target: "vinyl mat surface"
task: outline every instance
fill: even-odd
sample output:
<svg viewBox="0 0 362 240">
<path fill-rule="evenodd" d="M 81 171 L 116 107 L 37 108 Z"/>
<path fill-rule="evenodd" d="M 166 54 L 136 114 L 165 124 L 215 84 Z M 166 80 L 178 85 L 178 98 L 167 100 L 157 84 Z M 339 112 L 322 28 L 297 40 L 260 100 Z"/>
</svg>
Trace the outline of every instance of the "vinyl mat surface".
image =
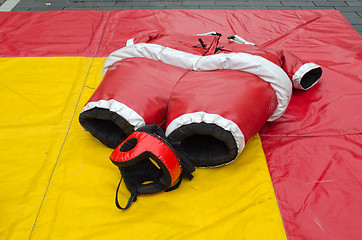
<svg viewBox="0 0 362 240">
<path fill-rule="evenodd" d="M 0 96 L 1 100 L 0 143 L 0 239 L 207 239 L 359 239 L 362 235 L 360 227 L 362 208 L 362 162 L 362 74 L 362 39 L 338 11 L 325 10 L 292 11 L 202 10 L 132 10 L 126 11 L 87 11 L 19 12 L 0 13 Z M 236 34 L 258 45 L 286 50 L 323 67 L 323 76 L 319 83 L 308 92 L 295 91 L 286 113 L 275 122 L 266 124 L 259 134 L 249 141 L 244 151 L 236 161 L 224 167 L 209 169 L 197 169 L 193 180 L 183 182 L 179 189 L 171 192 L 139 197 L 128 211 L 119 211 L 114 204 L 115 190 L 121 174 L 108 158 L 112 151 L 86 133 L 78 123 L 79 112 L 102 80 L 101 70 L 104 60 L 111 52 L 124 46 L 128 39 L 153 32 L 198 34 L 211 31 L 221 32 L 225 36 Z M 125 203 L 129 194 L 125 187 L 121 185 L 120 196 Z"/>
</svg>

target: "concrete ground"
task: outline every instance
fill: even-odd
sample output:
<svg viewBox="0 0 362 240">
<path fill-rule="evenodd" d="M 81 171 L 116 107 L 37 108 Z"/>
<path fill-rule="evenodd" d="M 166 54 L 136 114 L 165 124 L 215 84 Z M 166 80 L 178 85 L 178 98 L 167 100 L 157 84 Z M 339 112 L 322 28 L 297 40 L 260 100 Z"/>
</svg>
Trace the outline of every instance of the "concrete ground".
<svg viewBox="0 0 362 240">
<path fill-rule="evenodd" d="M 0 0 L 0 11 L 33 11 L 56 10 L 118 10 L 141 9 L 251 9 L 280 10 L 292 10 L 315 9 L 332 9 L 340 11 L 357 31 L 362 35 L 362 4 L 361 0 L 348 0 L 344 1 L 340 0 L 283 0 L 279 1 L 275 0 L 202 0 L 151 0 L 147 1 L 143 0 Z"/>
</svg>

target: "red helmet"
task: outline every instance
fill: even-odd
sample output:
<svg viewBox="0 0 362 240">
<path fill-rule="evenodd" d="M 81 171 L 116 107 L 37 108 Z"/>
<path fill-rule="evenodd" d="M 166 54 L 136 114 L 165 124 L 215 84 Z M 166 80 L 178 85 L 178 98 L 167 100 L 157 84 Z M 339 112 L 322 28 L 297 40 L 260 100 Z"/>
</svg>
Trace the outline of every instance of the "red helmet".
<svg viewBox="0 0 362 240">
<path fill-rule="evenodd" d="M 119 209 L 127 209 L 136 199 L 137 195 L 152 194 L 177 188 L 181 180 L 181 175 L 182 171 L 180 159 L 176 156 L 176 152 L 166 140 L 165 136 L 161 129 L 156 125 L 148 125 L 150 126 L 143 127 L 134 132 L 127 138 L 114 150 L 110 156 L 111 161 L 119 168 L 128 190 L 131 192 L 131 196 L 126 207 L 122 208 L 119 204 L 116 195 L 116 204 Z M 119 185 L 118 184 L 117 193 L 119 189 Z"/>
</svg>

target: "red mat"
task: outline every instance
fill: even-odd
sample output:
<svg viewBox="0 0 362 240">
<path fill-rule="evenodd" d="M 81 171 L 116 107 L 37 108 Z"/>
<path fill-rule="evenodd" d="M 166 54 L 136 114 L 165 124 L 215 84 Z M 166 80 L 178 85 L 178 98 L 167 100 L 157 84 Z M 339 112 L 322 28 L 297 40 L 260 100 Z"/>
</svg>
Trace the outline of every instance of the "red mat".
<svg viewBox="0 0 362 240">
<path fill-rule="evenodd" d="M 290 104 L 284 115 L 275 122 L 267 123 L 260 132 L 261 139 L 288 239 L 361 239 L 362 187 L 362 38 L 338 11 L 324 10 L 293 11 L 199 10 L 133 10 L 131 11 L 75 11 L 53 12 L 20 12 L 0 13 L 0 57 L 53 57 L 62 56 L 105 57 L 115 50 L 123 47 L 128 39 L 152 32 L 194 34 L 214 31 L 221 32 L 223 36 L 238 35 L 251 42 L 266 47 L 287 50 L 304 59 L 322 66 L 324 75 L 317 85 L 305 92 L 294 90 Z"/>
</svg>

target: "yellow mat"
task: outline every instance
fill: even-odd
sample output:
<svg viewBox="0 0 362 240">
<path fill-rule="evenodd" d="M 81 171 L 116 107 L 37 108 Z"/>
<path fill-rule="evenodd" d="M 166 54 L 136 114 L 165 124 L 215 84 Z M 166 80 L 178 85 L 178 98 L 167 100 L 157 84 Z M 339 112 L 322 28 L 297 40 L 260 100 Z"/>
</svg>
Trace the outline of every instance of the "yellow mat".
<svg viewBox="0 0 362 240">
<path fill-rule="evenodd" d="M 205 169 L 197 169 L 192 181 L 184 180 L 179 188 L 174 191 L 147 196 L 140 196 L 130 209 L 123 211 L 118 210 L 114 203 L 115 192 L 120 176 L 118 168 L 112 164 L 108 157 L 112 151 L 83 130 L 78 121 L 80 111 L 102 79 L 101 70 L 105 58 L 67 57 L 45 57 L 41 58 L 0 58 L 0 95 L 1 99 L 0 144 L 0 239 L 249 239 L 286 239 L 281 218 L 259 136 L 255 136 L 248 144 L 241 156 L 234 162 L 221 168 Z M 123 184 L 120 190 L 120 203 L 126 203 L 129 193 Z"/>
</svg>

